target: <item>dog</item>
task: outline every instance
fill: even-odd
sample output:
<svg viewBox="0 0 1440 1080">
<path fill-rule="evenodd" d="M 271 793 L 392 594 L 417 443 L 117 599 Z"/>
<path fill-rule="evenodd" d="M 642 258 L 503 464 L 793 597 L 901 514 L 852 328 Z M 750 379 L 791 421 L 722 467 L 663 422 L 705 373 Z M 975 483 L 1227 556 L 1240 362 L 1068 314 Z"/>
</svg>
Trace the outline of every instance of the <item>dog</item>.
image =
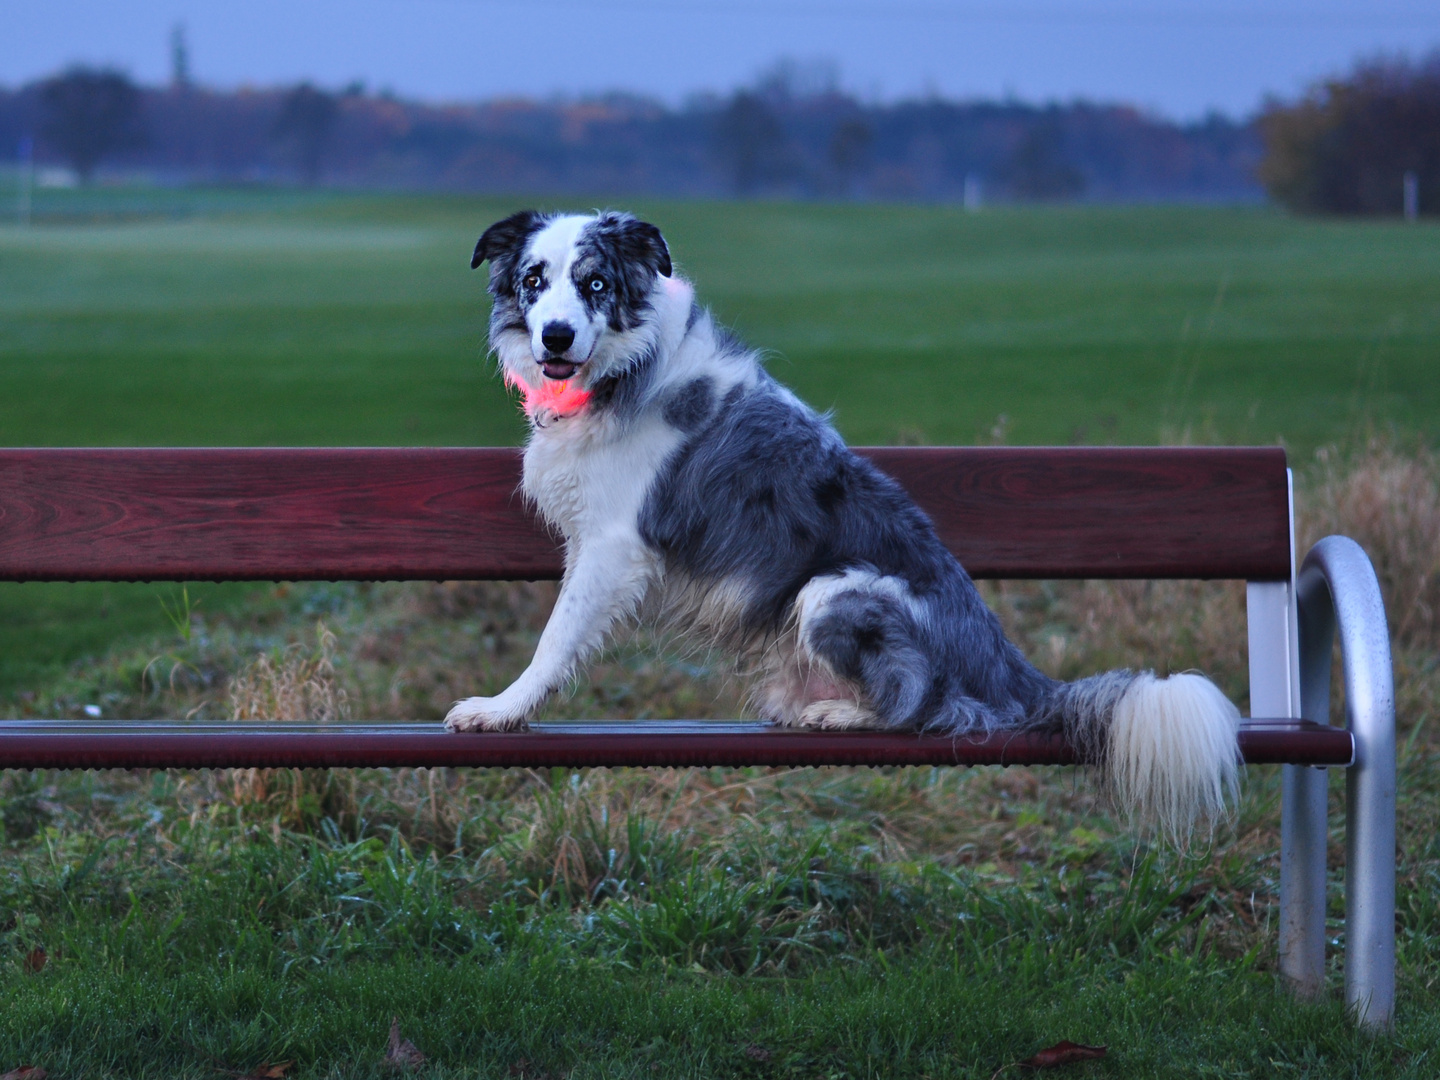
<svg viewBox="0 0 1440 1080">
<path fill-rule="evenodd" d="M 516 731 L 621 625 L 648 616 L 739 657 L 755 677 L 750 697 L 757 714 L 779 725 L 819 729 L 881 729 L 961 735 L 1030 730 L 1060 731 L 1100 770 L 1119 808 L 1183 837 L 1198 819 L 1221 817 L 1238 787 L 1237 709 L 1201 675 L 1117 670 L 1065 684 L 1038 672 L 1006 637 L 962 566 L 941 543 L 930 521 L 896 482 L 850 450 L 830 424 L 767 373 L 758 355 L 721 327 L 675 270 L 659 228 L 621 212 L 563 216 L 526 210 L 489 226 L 473 249 L 472 269 L 489 262 L 489 343 L 506 381 L 521 392 L 531 432 L 524 452 L 523 493 L 565 540 L 565 570 L 557 601 L 528 668 L 500 695 L 459 700 L 445 718 L 450 731 Z"/>
</svg>

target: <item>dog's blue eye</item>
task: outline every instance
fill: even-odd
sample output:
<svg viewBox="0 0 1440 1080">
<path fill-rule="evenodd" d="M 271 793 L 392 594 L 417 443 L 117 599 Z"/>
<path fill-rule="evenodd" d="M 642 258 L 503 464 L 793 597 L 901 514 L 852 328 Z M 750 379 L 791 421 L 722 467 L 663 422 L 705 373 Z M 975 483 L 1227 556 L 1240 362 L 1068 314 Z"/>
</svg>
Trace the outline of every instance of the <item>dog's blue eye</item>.
<svg viewBox="0 0 1440 1080">
<path fill-rule="evenodd" d="M 606 284 L 602 278 L 596 277 L 589 280 L 589 287 L 592 292 L 598 293 L 604 291 Z"/>
</svg>

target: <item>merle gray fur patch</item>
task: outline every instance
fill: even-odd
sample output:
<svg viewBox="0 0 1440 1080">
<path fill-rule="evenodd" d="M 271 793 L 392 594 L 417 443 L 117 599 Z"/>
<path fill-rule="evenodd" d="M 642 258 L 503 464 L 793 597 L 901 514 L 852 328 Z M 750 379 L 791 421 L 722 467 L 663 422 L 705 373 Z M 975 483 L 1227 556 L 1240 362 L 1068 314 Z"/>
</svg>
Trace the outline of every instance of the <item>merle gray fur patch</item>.
<svg viewBox="0 0 1440 1080">
<path fill-rule="evenodd" d="M 680 431 L 693 432 L 709 420 L 716 407 L 714 380 L 708 377 L 699 377 L 666 394 L 663 404 L 663 416 L 666 422 Z"/>
<path fill-rule="evenodd" d="M 472 255 L 471 268 L 475 269 L 488 260 L 490 267 L 487 289 L 493 299 L 489 323 L 490 341 L 494 342 L 505 332 L 528 333 L 520 287 L 523 270 L 519 262 L 530 239 L 554 218 L 534 210 L 525 210 L 516 213 L 490 226 L 479 239 Z"/>
<path fill-rule="evenodd" d="M 511 215 L 489 227 L 478 240 L 472 255 L 471 268 L 476 269 L 486 260 L 491 264 L 489 289 L 494 294 L 514 295 L 516 282 L 516 263 L 530 238 L 552 218 L 533 210 L 523 210 Z"/>
</svg>

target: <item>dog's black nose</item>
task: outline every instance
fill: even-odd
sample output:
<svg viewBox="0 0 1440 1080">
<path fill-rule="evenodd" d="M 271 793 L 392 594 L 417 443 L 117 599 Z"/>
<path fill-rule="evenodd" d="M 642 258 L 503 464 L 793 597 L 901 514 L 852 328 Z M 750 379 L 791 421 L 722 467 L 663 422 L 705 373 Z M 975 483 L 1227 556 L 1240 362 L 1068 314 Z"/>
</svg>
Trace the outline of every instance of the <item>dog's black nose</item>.
<svg viewBox="0 0 1440 1080">
<path fill-rule="evenodd" d="M 571 346 L 575 338 L 575 330 L 565 322 L 553 321 L 545 324 L 542 329 L 541 338 L 544 347 L 553 354 L 562 354 Z"/>
</svg>

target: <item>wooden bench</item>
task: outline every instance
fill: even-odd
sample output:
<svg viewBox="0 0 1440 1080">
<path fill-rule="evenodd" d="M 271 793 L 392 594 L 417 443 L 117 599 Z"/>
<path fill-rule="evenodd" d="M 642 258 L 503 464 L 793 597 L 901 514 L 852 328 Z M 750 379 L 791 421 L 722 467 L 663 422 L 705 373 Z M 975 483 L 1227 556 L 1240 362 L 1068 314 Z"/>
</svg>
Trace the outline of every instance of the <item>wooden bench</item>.
<svg viewBox="0 0 1440 1080">
<path fill-rule="evenodd" d="M 930 514 L 946 542 L 976 579 L 1241 579 L 1247 582 L 1251 707 L 1239 739 L 1247 763 L 1283 765 L 1280 967 L 1300 994 L 1319 995 L 1325 984 L 1326 766 L 1348 767 L 1345 998 L 1364 1025 L 1388 1026 L 1394 997 L 1395 752 L 1393 690 L 1384 610 L 1372 568 L 1359 546 L 1342 537 L 1326 538 L 1296 565 L 1289 470 L 1282 450 L 1271 448 L 876 448 L 861 451 L 901 482 Z M 559 578 L 562 552 L 517 495 L 521 459 L 515 449 L 386 449 L 0 449 L 0 580 L 446 580 Z M 1057 736 L 1014 735 L 961 739 L 885 733 L 819 733 L 775 729 L 756 722 L 539 722 L 523 733 L 451 735 L 437 723 L 304 725 L 0 720 L 0 768 L 857 765 L 1075 764 L 1078 755 Z M 1329 727 L 1330 657 L 1337 629 L 1343 657 L 1347 728 Z"/>
</svg>

